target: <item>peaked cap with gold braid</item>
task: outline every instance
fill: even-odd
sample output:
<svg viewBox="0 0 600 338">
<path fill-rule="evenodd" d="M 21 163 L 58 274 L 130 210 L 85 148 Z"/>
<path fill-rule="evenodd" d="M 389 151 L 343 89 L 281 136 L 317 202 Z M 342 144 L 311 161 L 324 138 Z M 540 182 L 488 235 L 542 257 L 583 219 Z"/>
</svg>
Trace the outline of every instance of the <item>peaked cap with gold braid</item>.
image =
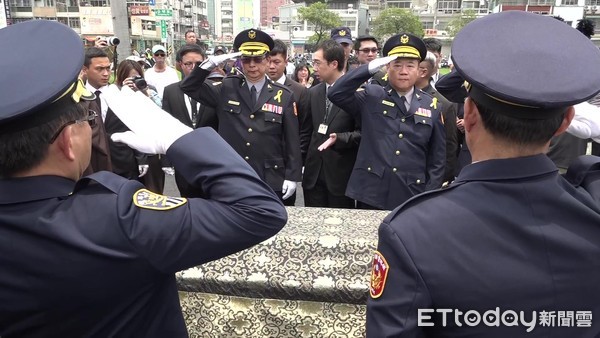
<svg viewBox="0 0 600 338">
<path fill-rule="evenodd" d="M 252 57 L 263 56 L 271 51 L 274 45 L 273 39 L 265 32 L 255 29 L 250 29 L 240 32 L 235 38 L 233 48 L 242 53 L 242 57 Z"/>
<path fill-rule="evenodd" d="M 84 49 L 80 37 L 69 27 L 59 23 L 45 20 L 33 20 L 9 26 L 0 30 L 0 40 L 12 47 L 11 52 L 0 58 L 0 67 L 3 71 L 3 76 L 0 80 L 0 132 L 17 132 L 49 122 L 60 115 L 64 110 L 60 106 L 79 103 L 82 100 L 93 100 L 96 96 L 88 91 L 78 77 L 84 62 Z M 56 50 L 56 53 L 47 53 L 43 61 L 39 60 L 39 55 L 48 50 Z M 32 36 L 36 36 L 36 44 L 22 43 Z M 50 107 L 54 109 L 45 109 Z"/>
<path fill-rule="evenodd" d="M 418 37 L 408 33 L 400 33 L 389 38 L 386 42 L 383 48 L 383 56 L 392 56 L 397 55 L 402 58 L 411 58 L 424 60 L 427 53 L 426 47 L 423 41 Z"/>
</svg>

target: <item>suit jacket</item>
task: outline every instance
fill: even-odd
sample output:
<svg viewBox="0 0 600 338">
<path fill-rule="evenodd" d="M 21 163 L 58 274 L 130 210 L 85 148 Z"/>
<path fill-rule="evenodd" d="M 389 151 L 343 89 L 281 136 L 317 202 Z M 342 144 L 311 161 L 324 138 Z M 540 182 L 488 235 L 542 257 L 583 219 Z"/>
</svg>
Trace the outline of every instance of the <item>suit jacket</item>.
<svg viewBox="0 0 600 338">
<path fill-rule="evenodd" d="M 458 140 L 458 131 L 456 123 L 457 115 L 457 103 L 452 103 L 439 93 L 434 87 L 429 84 L 429 85 L 422 89 L 422 90 L 438 100 L 438 102 L 441 106 L 444 123 L 444 127 L 446 134 L 446 157 L 444 181 L 452 181 L 457 174 L 458 166 L 458 156 L 457 154 L 459 145 Z"/>
<path fill-rule="evenodd" d="M 107 172 L 96 173 L 77 182 L 59 176 L 38 176 L 0 180 L 0 300 L 0 332 L 6 337 L 189 337 L 179 303 L 175 273 L 240 251 L 263 241 L 277 233 L 286 224 L 287 214 L 279 199 L 245 162 L 212 130 L 204 128 L 181 137 L 168 150 L 180 172 L 196 187 L 203 187 L 208 193 L 210 200 L 167 197 L 146 192 L 142 184 Z"/>
<path fill-rule="evenodd" d="M 185 102 L 186 98 L 180 87 L 181 81 L 165 86 L 162 102 L 162 108 L 176 118 L 181 122 L 190 127 L 194 127 Z M 217 131 L 218 129 L 218 121 L 216 113 L 213 108 L 200 103 L 200 108 L 198 112 L 198 119 L 196 128 L 205 127 L 210 127 Z M 204 193 L 199 189 L 192 187 L 183 177 L 175 167 L 175 181 L 182 197 L 205 197 Z M 168 167 L 172 166 L 171 161 L 167 158 L 163 156 L 162 166 Z"/>
<path fill-rule="evenodd" d="M 89 102 L 89 108 L 97 113 L 95 126 L 92 129 L 92 148 L 89 167 L 85 169 L 84 175 L 88 175 L 96 172 L 105 170 L 108 171 L 112 171 L 112 166 L 111 159 L 108 136 L 106 132 L 104 123 L 102 119 L 100 106 L 98 104 L 99 99 Z"/>
<path fill-rule="evenodd" d="M 169 85 L 165 87 L 162 102 L 162 108 L 187 126 L 193 127 L 191 119 L 185 103 L 186 99 L 183 92 L 180 87 L 181 81 Z M 218 130 L 218 122 L 217 115 L 214 109 L 205 105 L 201 104 L 198 113 L 198 119 L 196 128 L 205 127 L 211 127 L 216 130 Z"/>
<path fill-rule="evenodd" d="M 129 129 L 115 114 L 109 107 L 104 122 L 105 129 L 107 134 L 112 166 L 112 171 L 116 174 L 129 179 L 137 179 L 139 175 L 138 164 L 146 164 L 147 161 L 145 156 L 123 143 L 112 141 L 111 136 L 114 133 L 129 131 Z"/>
<path fill-rule="evenodd" d="M 294 99 L 296 103 L 296 108 L 299 126 L 300 147 L 303 164 L 305 162 L 308 148 L 310 142 L 313 125 L 312 126 L 309 96 L 308 88 L 286 77 L 284 84 L 293 94 Z"/>
<path fill-rule="evenodd" d="M 345 194 L 346 188 L 355 163 L 361 137 L 359 121 L 350 114 L 344 111 L 337 106 L 332 104 L 326 123 L 328 127 L 326 134 L 318 133 L 319 125 L 324 122 L 326 95 L 326 83 L 322 83 L 310 88 L 310 107 L 312 118 L 312 134 L 306 160 L 302 184 L 303 188 L 313 189 L 322 170 L 328 190 L 334 195 L 341 196 Z M 337 133 L 337 139 L 334 145 L 323 151 L 319 151 L 318 147 L 329 138 L 330 133 Z"/>
<path fill-rule="evenodd" d="M 466 166 L 449 188 L 417 196 L 387 216 L 379 229 L 378 260 L 378 271 L 372 271 L 371 294 L 379 297 L 369 299 L 367 305 L 367 337 L 599 337 L 600 321 L 594 320 L 600 311 L 600 217 L 599 190 L 593 191 L 593 185 L 600 188 L 600 158 L 595 158 L 596 168 L 594 173 L 582 171 L 572 174 L 578 182 L 570 182 L 558 174 L 556 166 L 543 154 L 527 157 L 482 161 Z M 527 321 L 534 320 L 535 326 L 531 332 L 518 319 L 517 326 L 500 325 L 491 327 L 482 322 L 475 326 L 465 325 L 464 313 L 473 310 L 481 314 L 499 308 L 498 317 L 510 310 L 523 315 Z M 444 325 L 440 313 L 424 313 L 433 316 L 425 322 L 434 326 L 418 326 L 419 309 L 452 309 Z M 571 326 L 576 326 L 578 311 L 588 311 L 590 327 L 566 327 L 559 310 L 574 317 Z M 541 311 L 547 311 L 554 319 L 552 327 L 540 324 Z M 586 176 L 596 180 L 586 188 Z M 462 312 L 456 324 L 454 308 Z M 513 323 L 509 311 L 508 322 Z M 488 323 L 496 321 L 488 317 Z"/>
<path fill-rule="evenodd" d="M 348 185 L 346 196 L 378 208 L 392 210 L 413 196 L 428 190 L 440 188 L 443 181 L 446 155 L 445 132 L 439 107 L 434 107 L 433 100 L 429 94 L 415 88 L 409 110 L 405 113 L 400 107 L 404 105 L 396 91 L 389 86 L 385 87 L 375 84 L 371 84 L 358 88 L 371 77 L 368 70 L 368 65 L 363 65 L 343 76 L 331 87 L 328 94 L 331 101 L 361 121 L 361 143 L 356 163 Z"/>
<path fill-rule="evenodd" d="M 184 79 L 181 84 L 181 89 L 192 98 L 215 109 L 219 120 L 219 133 L 256 171 L 261 178 L 276 192 L 282 191 L 283 180 L 297 182 L 301 180 L 301 172 L 302 162 L 300 150 L 298 119 L 294 111 L 294 102 L 293 95 L 286 87 L 267 78 L 254 106 L 252 106 L 251 95 L 243 75 L 230 75 L 217 82 L 205 81 L 209 72 L 197 66 L 189 76 Z"/>
</svg>

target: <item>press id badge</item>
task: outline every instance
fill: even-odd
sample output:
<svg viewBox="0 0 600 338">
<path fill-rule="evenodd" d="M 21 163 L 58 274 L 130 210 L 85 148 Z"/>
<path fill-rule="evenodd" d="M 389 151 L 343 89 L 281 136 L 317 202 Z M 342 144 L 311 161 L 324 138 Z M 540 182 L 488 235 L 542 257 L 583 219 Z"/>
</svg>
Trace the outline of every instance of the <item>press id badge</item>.
<svg viewBox="0 0 600 338">
<path fill-rule="evenodd" d="M 319 126 L 318 133 L 321 134 L 326 135 L 327 133 L 328 126 L 325 124 L 320 124 Z"/>
</svg>

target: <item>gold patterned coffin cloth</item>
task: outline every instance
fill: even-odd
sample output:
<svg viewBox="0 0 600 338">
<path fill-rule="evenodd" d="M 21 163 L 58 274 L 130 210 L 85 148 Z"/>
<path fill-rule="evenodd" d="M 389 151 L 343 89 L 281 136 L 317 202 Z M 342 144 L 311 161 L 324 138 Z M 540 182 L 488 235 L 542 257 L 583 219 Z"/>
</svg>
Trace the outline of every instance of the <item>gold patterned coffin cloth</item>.
<svg viewBox="0 0 600 338">
<path fill-rule="evenodd" d="M 191 337 L 364 337 L 365 305 L 367 300 L 372 254 L 376 247 L 378 226 L 389 211 L 378 211 L 288 207 L 288 223 L 278 235 L 252 248 L 177 274 L 182 306 Z"/>
</svg>

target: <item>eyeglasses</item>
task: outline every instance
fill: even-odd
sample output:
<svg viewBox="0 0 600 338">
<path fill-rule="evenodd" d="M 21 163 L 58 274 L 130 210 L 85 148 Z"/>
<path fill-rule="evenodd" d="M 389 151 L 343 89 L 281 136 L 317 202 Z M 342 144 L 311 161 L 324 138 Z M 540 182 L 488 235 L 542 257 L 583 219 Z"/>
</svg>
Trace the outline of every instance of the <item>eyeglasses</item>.
<svg viewBox="0 0 600 338">
<path fill-rule="evenodd" d="M 182 64 L 184 65 L 183 66 L 187 68 L 191 68 L 197 64 L 194 62 L 186 62 Z M 202 62 L 201 60 L 200 62 Z"/>
<path fill-rule="evenodd" d="M 364 53 L 367 54 L 370 52 L 370 53 L 374 53 L 375 54 L 379 52 L 379 48 L 362 48 L 364 49 L 359 49 L 359 51 Z"/>
<path fill-rule="evenodd" d="M 163 53 L 155 53 L 154 56 L 157 57 L 164 57 L 167 55 Z"/>
<path fill-rule="evenodd" d="M 68 122 L 62 125 L 50 140 L 49 144 L 53 144 L 63 130 L 68 126 L 74 124 L 78 124 L 83 123 L 87 121 L 92 129 L 96 124 L 96 117 L 98 116 L 96 112 L 92 110 L 88 110 L 88 116 L 84 118 L 71 121 Z"/>
<path fill-rule="evenodd" d="M 245 64 L 250 64 L 253 60 L 254 62 L 255 63 L 262 63 L 266 57 L 262 56 L 249 57 L 245 56 L 247 57 L 241 57 L 241 62 Z"/>
</svg>

